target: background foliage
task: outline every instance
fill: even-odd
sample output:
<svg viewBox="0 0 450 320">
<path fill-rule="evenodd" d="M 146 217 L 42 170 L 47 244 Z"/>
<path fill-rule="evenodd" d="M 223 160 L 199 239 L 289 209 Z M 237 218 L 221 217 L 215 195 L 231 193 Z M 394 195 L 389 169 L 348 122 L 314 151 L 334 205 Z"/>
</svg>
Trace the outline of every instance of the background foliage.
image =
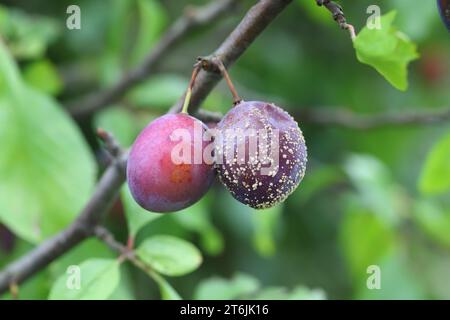
<svg viewBox="0 0 450 320">
<path fill-rule="evenodd" d="M 306 123 L 297 118 L 306 138 L 309 154 L 308 171 L 301 185 L 285 203 L 273 209 L 257 212 L 236 202 L 218 183 L 197 205 L 174 214 L 162 215 L 145 212 L 133 201 L 126 186 L 105 222 L 124 243 L 129 234 L 135 238 L 138 256 L 153 268 L 148 274 L 116 259 L 117 255 L 98 240 L 92 239 L 81 244 L 20 287 L 20 297 L 31 299 L 103 299 L 194 298 L 199 299 L 262 298 L 320 299 L 325 298 L 450 299 L 450 127 L 448 123 L 430 126 L 387 127 L 356 132 L 352 129 Z M 92 192 L 97 175 L 101 173 L 103 154 L 88 125 L 78 126 L 63 109 L 65 103 L 83 95 L 110 86 L 126 70 L 137 65 L 187 4 L 205 3 L 201 1 L 157 0 L 108 1 L 92 0 L 76 1 L 82 11 L 82 29 L 72 31 L 65 28 L 66 8 L 72 1 L 3 0 L 0 9 L 0 34 L 3 40 L 0 53 L 0 269 L 73 221 Z M 243 98 L 273 101 L 295 114 L 305 108 L 335 111 L 344 108 L 360 114 L 399 113 L 417 110 L 428 112 L 441 107 L 450 107 L 450 44 L 447 31 L 439 20 L 435 2 L 402 0 L 376 1 L 384 14 L 396 10 L 383 18 L 384 24 L 395 18 L 383 38 L 375 42 L 366 29 L 354 43 L 355 51 L 347 33 L 338 28 L 326 10 L 317 7 L 314 0 L 297 0 L 262 35 L 229 72 Z M 92 124 L 113 132 L 124 146 L 130 146 L 139 131 L 150 121 L 167 110 L 184 93 L 195 57 L 211 53 L 239 21 L 241 14 L 234 14 L 210 27 L 196 31 L 159 64 L 157 73 L 131 91 L 117 104 L 96 114 Z M 374 2 L 341 0 L 347 19 L 360 31 L 367 20 L 366 8 Z M 205 109 L 224 112 L 231 106 L 231 97 L 222 83 L 205 102 Z M 71 265 L 80 265 L 83 275 L 83 291 L 71 292 L 65 288 L 66 268 Z M 380 265 L 382 272 L 382 290 L 368 290 L 366 285 L 368 265 Z M 410 61 L 408 78 L 409 87 L 405 81 L 406 63 Z M 240 13 L 253 2 L 243 1 Z M 387 80 L 366 64 L 374 66 Z M 399 29 L 411 40 L 398 35 Z"/>
</svg>

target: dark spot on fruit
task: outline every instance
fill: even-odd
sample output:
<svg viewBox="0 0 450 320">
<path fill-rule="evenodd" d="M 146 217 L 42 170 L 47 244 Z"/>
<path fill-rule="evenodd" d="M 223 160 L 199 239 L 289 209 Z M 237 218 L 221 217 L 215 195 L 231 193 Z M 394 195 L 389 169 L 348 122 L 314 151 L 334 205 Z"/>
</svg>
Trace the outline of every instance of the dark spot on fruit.
<svg viewBox="0 0 450 320">
<path fill-rule="evenodd" d="M 190 182 L 192 181 L 191 170 L 191 166 L 187 164 L 180 164 L 175 166 L 172 172 L 171 177 L 171 181 L 178 184 L 183 183 Z"/>
</svg>

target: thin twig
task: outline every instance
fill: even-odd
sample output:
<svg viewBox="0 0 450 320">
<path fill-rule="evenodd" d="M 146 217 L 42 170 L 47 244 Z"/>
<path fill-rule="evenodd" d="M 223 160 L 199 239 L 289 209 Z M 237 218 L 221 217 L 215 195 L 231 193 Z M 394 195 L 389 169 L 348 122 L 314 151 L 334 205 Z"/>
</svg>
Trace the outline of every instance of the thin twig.
<svg viewBox="0 0 450 320">
<path fill-rule="evenodd" d="M 118 142 L 114 137 L 112 134 L 101 128 L 97 128 L 97 134 L 99 138 L 103 141 L 106 149 L 113 158 L 118 158 L 123 153 L 123 149 L 122 148 Z"/>
<path fill-rule="evenodd" d="M 103 241 L 107 246 L 122 256 L 127 257 L 133 255 L 133 250 L 131 250 L 116 240 L 115 239 L 112 233 L 104 227 L 100 226 L 96 226 L 93 230 L 93 235 L 94 235 L 99 239 Z"/>
<path fill-rule="evenodd" d="M 371 115 L 360 115 L 351 111 L 343 109 L 332 111 L 328 110 L 337 108 L 327 108 L 327 110 L 310 109 L 305 109 L 294 112 L 294 117 L 301 123 L 308 123 L 316 125 L 329 126 L 337 126 L 351 129 L 364 130 L 395 126 L 396 128 L 400 126 L 427 125 L 450 122 L 450 108 L 445 108 L 435 111 L 429 112 L 417 111 L 405 113 L 386 113 Z"/>
<path fill-rule="evenodd" d="M 126 246 L 119 242 L 115 239 L 113 234 L 107 229 L 101 226 L 94 227 L 93 233 L 96 237 L 102 241 L 111 249 L 120 254 L 119 259 L 125 259 L 129 261 L 134 265 L 148 274 L 152 277 L 154 277 L 154 271 L 144 262 L 135 254 L 134 250 L 130 249 Z"/>
<path fill-rule="evenodd" d="M 122 77 L 117 83 L 105 91 L 91 95 L 80 100 L 69 104 L 67 107 L 70 113 L 76 118 L 80 119 L 96 112 L 111 105 L 122 97 L 128 90 L 141 82 L 151 74 L 156 66 L 166 55 L 176 45 L 195 28 L 201 26 L 209 24 L 216 21 L 218 17 L 222 16 L 232 8 L 238 1 L 236 0 L 219 0 L 201 8 L 187 10 L 185 15 L 179 18 L 167 31 L 144 60 L 142 64 Z"/>
</svg>

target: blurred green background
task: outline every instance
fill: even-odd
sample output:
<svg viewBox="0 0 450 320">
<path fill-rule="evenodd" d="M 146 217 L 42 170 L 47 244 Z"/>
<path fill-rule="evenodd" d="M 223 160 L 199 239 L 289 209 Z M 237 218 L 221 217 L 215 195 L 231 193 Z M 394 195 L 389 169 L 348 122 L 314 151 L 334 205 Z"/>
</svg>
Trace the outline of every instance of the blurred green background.
<svg viewBox="0 0 450 320">
<path fill-rule="evenodd" d="M 307 141 L 309 160 L 306 176 L 297 190 L 279 207 L 259 212 L 238 203 L 217 183 L 203 200 L 182 212 L 166 215 L 147 213 L 138 208 L 124 188 L 105 223 L 120 240 L 125 242 L 130 232 L 136 236 L 136 245 L 155 235 L 171 235 L 194 244 L 200 250 L 203 261 L 195 271 L 182 276 L 165 277 L 182 298 L 230 298 L 427 299 L 450 299 L 450 124 L 394 126 L 362 130 L 313 123 L 296 117 Z M 0 98 L 0 269 L 73 221 L 91 194 L 96 180 L 104 168 L 104 154 L 93 132 L 97 126 L 112 131 L 124 146 L 130 146 L 139 131 L 151 120 L 167 111 L 185 92 L 195 57 L 212 53 L 240 20 L 253 1 L 244 1 L 225 18 L 192 33 L 157 65 L 157 71 L 113 106 L 97 113 L 92 117 L 77 124 L 63 109 L 67 103 L 114 84 L 126 70 L 137 66 L 187 5 L 202 5 L 208 1 L 162 0 L 97 0 L 75 1 L 81 9 L 81 30 L 68 30 L 66 9 L 74 1 L 2 0 L 0 8 L 0 35 L 17 63 L 18 70 L 1 55 Z M 361 31 L 369 15 L 365 11 L 369 5 L 378 4 L 383 14 L 397 9 L 395 25 L 417 44 L 420 57 L 409 65 L 409 89 L 404 92 L 397 90 L 372 68 L 358 62 L 348 33 L 339 29 L 326 9 L 317 7 L 314 0 L 297 0 L 292 3 L 249 48 L 229 71 L 241 96 L 249 100 L 264 100 L 276 103 L 295 115 L 307 110 L 337 111 L 345 110 L 368 116 L 383 113 L 429 112 L 450 106 L 450 37 L 439 17 L 435 1 L 385 0 L 341 0 L 348 21 Z M 66 268 L 92 258 L 113 258 L 117 255 L 97 239 L 83 243 L 20 286 L 20 299 L 46 299 L 57 278 L 64 276 Z M 160 293 L 154 281 L 130 264 L 120 266 L 120 280 L 108 299 L 159 299 Z M 223 81 L 207 99 L 203 108 L 224 113 L 231 107 L 231 97 Z M 366 285 L 369 265 L 378 265 L 381 270 L 381 290 L 369 290 Z"/>
</svg>

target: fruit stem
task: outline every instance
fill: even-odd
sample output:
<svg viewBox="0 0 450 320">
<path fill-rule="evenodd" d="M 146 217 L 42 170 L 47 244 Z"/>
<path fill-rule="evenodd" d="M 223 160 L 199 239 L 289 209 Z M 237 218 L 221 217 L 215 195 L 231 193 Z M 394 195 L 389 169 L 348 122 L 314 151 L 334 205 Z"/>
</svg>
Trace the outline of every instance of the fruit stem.
<svg viewBox="0 0 450 320">
<path fill-rule="evenodd" d="M 233 96 L 234 101 L 233 104 L 236 105 L 243 100 L 239 97 L 239 96 L 235 88 L 227 71 L 223 63 L 220 59 L 216 59 L 216 62 L 219 69 L 222 75 L 226 81 L 229 88 Z"/>
<path fill-rule="evenodd" d="M 188 88 L 186 92 L 184 101 L 183 106 L 181 112 L 186 114 L 188 113 L 188 109 L 192 93 L 192 90 L 195 83 L 195 81 L 201 68 L 201 63 L 197 62 L 194 66 L 191 78 L 189 83 Z"/>
</svg>

